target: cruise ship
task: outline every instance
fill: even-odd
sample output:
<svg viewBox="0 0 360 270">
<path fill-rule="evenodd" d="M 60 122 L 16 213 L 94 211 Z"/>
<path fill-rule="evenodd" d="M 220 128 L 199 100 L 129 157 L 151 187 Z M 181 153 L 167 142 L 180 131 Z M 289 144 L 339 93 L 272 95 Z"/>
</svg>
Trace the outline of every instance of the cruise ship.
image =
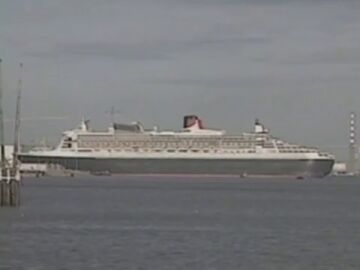
<svg viewBox="0 0 360 270">
<path fill-rule="evenodd" d="M 140 122 L 134 122 L 130 124 L 123 124 L 115 123 L 105 131 L 94 131 L 89 126 L 89 121 L 82 121 L 77 128 L 64 132 L 59 145 L 53 149 L 43 149 L 33 150 L 26 153 L 20 153 L 19 158 L 22 163 L 41 163 L 58 165 L 70 170 L 86 171 L 94 174 L 104 172 L 114 174 L 185 174 L 208 175 L 231 175 L 243 177 L 253 176 L 257 177 L 264 176 L 277 177 L 281 176 L 302 178 L 307 177 L 324 177 L 331 172 L 334 162 L 334 156 L 314 148 L 292 144 L 271 135 L 269 131 L 256 119 L 253 131 L 236 135 L 226 134 L 225 130 L 209 129 L 205 128 L 201 119 L 195 115 L 188 115 L 184 117 L 183 128 L 178 131 L 172 131 L 160 130 L 156 127 L 146 130 Z"/>
</svg>

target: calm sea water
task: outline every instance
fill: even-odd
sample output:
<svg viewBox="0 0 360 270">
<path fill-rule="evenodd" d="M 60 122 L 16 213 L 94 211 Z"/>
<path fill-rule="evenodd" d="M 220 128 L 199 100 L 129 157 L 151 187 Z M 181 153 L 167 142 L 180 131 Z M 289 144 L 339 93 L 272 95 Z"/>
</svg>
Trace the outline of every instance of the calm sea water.
<svg viewBox="0 0 360 270">
<path fill-rule="evenodd" d="M 118 177 L 59 178 L 25 179 L 22 191 L 23 204 L 19 209 L 11 208 L 0 209 L 0 269 L 182 269 L 346 269 L 360 269 L 360 178 L 330 178 L 319 180 L 212 178 L 159 177 L 148 177 L 122 176 Z"/>
</svg>

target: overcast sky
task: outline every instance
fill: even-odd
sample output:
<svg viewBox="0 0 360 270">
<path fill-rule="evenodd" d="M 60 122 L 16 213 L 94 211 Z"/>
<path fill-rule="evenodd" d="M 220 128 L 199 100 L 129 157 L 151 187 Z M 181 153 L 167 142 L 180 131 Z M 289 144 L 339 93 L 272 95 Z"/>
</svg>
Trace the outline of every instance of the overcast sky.
<svg viewBox="0 0 360 270">
<path fill-rule="evenodd" d="M 348 145 L 348 114 L 352 109 L 360 114 L 360 1 L 260 0 L 109 0 L 0 0 L 0 56 L 3 60 L 3 83 L 5 94 L 4 106 L 7 118 L 11 118 L 14 112 L 16 82 L 19 75 L 18 62 L 24 62 L 23 78 L 24 84 L 23 117 L 33 117 L 39 120 L 24 120 L 22 137 L 25 143 L 47 137 L 50 141 L 56 139 L 61 131 L 73 127 L 84 116 L 91 119 L 94 127 L 107 127 L 111 117 L 106 113 L 113 105 L 120 113 L 115 116 L 120 121 L 140 120 L 148 127 L 158 125 L 162 128 L 180 128 L 183 114 L 191 113 L 200 114 L 207 126 L 227 129 L 233 133 L 251 130 L 254 118 L 258 117 L 278 136 L 293 142 L 315 145 L 328 149 L 330 145 L 337 146 Z M 11 140 L 12 125 L 7 123 L 7 141 Z M 47 116 L 66 118 L 52 121 L 39 119 Z M 333 152 L 341 152 L 334 147 Z"/>
</svg>

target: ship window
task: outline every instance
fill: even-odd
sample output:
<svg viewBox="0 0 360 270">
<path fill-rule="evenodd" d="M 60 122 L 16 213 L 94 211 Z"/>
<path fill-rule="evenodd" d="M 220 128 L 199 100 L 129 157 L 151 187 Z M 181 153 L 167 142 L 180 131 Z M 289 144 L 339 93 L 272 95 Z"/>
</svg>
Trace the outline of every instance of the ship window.
<svg viewBox="0 0 360 270">
<path fill-rule="evenodd" d="M 175 151 L 174 149 L 168 149 L 167 152 L 172 153 L 176 152 Z"/>
<path fill-rule="evenodd" d="M 88 149 L 79 149 L 78 152 L 92 152 L 92 150 Z"/>
</svg>

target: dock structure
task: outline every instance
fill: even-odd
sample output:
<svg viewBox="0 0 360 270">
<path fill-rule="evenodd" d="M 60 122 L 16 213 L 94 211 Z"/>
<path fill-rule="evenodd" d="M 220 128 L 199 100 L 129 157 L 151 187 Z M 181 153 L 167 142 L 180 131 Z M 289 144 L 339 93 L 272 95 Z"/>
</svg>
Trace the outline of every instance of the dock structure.
<svg viewBox="0 0 360 270">
<path fill-rule="evenodd" d="M 12 206 L 15 207 L 20 205 L 20 196 L 21 178 L 18 159 L 19 141 L 20 115 L 20 108 L 21 86 L 21 79 L 19 79 L 18 90 L 18 97 L 16 107 L 15 139 L 13 155 L 11 161 L 6 157 L 6 153 L 4 134 L 4 122 L 2 102 L 3 96 L 2 81 L 1 64 L 2 60 L 0 58 L 0 207 Z M 19 66 L 22 67 L 22 64 Z"/>
</svg>

